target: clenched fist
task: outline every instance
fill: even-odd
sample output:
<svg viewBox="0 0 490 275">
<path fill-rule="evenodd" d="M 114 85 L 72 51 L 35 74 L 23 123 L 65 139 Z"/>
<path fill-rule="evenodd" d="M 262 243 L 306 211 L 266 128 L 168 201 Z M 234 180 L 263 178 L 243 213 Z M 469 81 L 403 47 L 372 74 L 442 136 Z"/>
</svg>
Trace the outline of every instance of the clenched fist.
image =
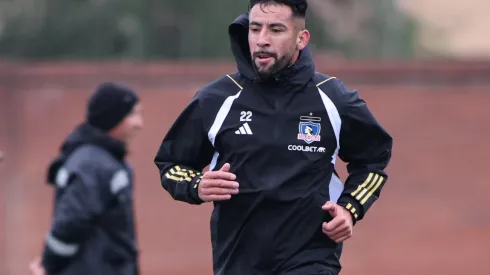
<svg viewBox="0 0 490 275">
<path fill-rule="evenodd" d="M 328 211 L 333 218 L 330 222 L 324 222 L 322 226 L 322 231 L 331 239 L 337 243 L 339 243 L 348 239 L 352 236 L 353 230 L 353 219 L 349 211 L 343 207 L 333 202 L 329 201 L 322 206 L 323 211 Z"/>
<path fill-rule="evenodd" d="M 218 201 L 227 200 L 231 199 L 231 196 L 237 194 L 239 185 L 235 180 L 237 175 L 230 173 L 230 164 L 226 163 L 219 171 L 208 171 L 204 173 L 201 181 L 198 187 L 198 194 L 200 199 L 206 202 L 213 201 Z"/>
</svg>

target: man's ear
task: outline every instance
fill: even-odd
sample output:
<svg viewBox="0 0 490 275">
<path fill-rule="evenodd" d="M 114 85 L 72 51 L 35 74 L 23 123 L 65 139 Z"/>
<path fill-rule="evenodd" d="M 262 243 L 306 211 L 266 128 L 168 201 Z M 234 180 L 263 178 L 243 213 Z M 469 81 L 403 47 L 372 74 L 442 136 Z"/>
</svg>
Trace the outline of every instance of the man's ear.
<svg viewBox="0 0 490 275">
<path fill-rule="evenodd" d="M 310 34 L 308 30 L 304 29 L 299 32 L 297 36 L 296 45 L 297 50 L 301 50 L 305 48 L 307 45 L 310 39 Z"/>
</svg>

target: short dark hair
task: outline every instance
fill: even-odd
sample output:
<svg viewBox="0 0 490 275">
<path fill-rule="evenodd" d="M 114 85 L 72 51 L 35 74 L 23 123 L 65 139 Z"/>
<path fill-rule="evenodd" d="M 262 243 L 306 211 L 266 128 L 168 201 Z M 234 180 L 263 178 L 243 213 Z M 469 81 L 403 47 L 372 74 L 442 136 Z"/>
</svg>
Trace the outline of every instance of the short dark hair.
<svg viewBox="0 0 490 275">
<path fill-rule="evenodd" d="M 257 4 L 280 4 L 288 6 L 292 9 L 293 15 L 295 17 L 305 18 L 306 16 L 307 9 L 308 7 L 307 0 L 250 0 L 250 4 L 249 9 L 251 9 Z"/>
</svg>

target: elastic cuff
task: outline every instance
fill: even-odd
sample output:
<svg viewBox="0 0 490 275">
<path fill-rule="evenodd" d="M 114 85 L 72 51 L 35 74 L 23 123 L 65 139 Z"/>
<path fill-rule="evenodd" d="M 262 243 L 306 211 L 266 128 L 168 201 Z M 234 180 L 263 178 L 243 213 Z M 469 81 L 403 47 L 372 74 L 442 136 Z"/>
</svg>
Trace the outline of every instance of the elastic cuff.
<svg viewBox="0 0 490 275">
<path fill-rule="evenodd" d="M 362 213 L 362 207 L 357 200 L 356 200 L 352 198 L 347 195 L 343 196 L 341 196 L 338 201 L 338 205 L 342 206 L 348 210 L 350 212 L 353 219 L 353 223 L 354 225 L 358 222 L 357 221 L 361 220 L 363 216 Z"/>
<path fill-rule="evenodd" d="M 194 178 L 189 185 L 190 191 L 189 189 L 190 197 L 193 199 L 192 204 L 201 204 L 205 202 L 199 197 L 198 190 L 199 184 L 202 178 L 202 176 L 198 176 Z"/>
</svg>

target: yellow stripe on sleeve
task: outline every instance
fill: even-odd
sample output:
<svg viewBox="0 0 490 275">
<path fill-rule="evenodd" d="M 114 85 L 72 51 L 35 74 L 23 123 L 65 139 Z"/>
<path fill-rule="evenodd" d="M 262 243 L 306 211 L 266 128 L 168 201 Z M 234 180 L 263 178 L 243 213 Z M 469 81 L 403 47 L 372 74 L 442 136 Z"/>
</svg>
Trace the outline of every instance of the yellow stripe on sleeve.
<svg viewBox="0 0 490 275">
<path fill-rule="evenodd" d="M 182 181 L 182 178 L 172 175 L 168 173 L 165 174 L 166 178 L 174 180 L 179 182 Z"/>
<path fill-rule="evenodd" d="M 362 189 L 370 182 L 372 177 L 373 177 L 373 173 L 369 173 L 369 174 L 365 181 L 359 186 L 358 186 L 357 190 L 356 190 L 350 194 L 353 196 L 357 196 L 355 195 Z"/>
<path fill-rule="evenodd" d="M 356 210 L 352 205 L 351 203 L 348 203 L 346 207 L 347 211 L 348 210 L 353 214 L 355 214 Z"/>
<path fill-rule="evenodd" d="M 191 182 L 192 180 L 192 178 L 188 175 L 190 174 L 181 171 L 179 172 L 175 173 L 183 178 L 181 179 L 187 180 L 185 181 Z"/>
<path fill-rule="evenodd" d="M 192 171 L 191 170 L 183 169 L 178 166 L 175 166 L 170 169 L 169 170 L 165 175 L 166 178 L 179 182 L 183 181 L 192 182 L 192 180 L 196 177 L 201 175 L 201 173 Z"/>
<path fill-rule="evenodd" d="M 372 190 L 370 190 L 366 196 L 360 201 L 361 205 L 363 205 L 373 194 L 379 188 L 382 183 L 384 179 L 382 176 L 380 176 L 378 181 Z"/>
<path fill-rule="evenodd" d="M 366 188 L 362 188 L 364 189 L 357 195 L 356 199 L 359 200 L 362 198 L 362 197 L 368 190 L 377 180 L 379 176 L 378 174 L 375 174 L 374 178 L 371 183 L 367 189 Z"/>
</svg>

